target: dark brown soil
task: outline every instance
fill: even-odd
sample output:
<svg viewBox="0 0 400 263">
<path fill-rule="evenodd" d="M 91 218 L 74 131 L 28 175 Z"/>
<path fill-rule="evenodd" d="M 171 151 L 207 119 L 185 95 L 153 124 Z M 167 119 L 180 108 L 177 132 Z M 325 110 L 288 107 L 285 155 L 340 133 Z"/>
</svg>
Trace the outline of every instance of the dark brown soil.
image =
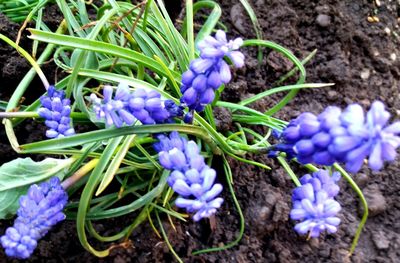
<svg viewBox="0 0 400 263">
<path fill-rule="evenodd" d="M 396 179 L 400 173 L 400 161 L 393 163 L 382 172 L 372 173 L 366 168 L 354 177 L 364 192 L 370 204 L 371 214 L 353 257 L 347 256 L 360 216 L 359 202 L 351 188 L 342 180 L 341 193 L 338 198 L 343 207 L 341 214 L 342 223 L 337 234 L 323 236 L 319 239 L 307 240 L 297 235 L 293 230 L 294 223 L 289 218 L 291 190 L 294 186 L 284 171 L 274 161 L 262 155 L 256 159 L 272 166 L 274 170 L 268 171 L 231 160 L 230 164 L 234 174 L 235 190 L 246 219 L 245 235 L 238 245 L 226 251 L 191 257 L 191 252 L 198 249 L 219 246 L 234 240 L 238 234 L 239 218 L 227 189 L 225 193 L 225 203 L 216 217 L 216 228 L 212 230 L 208 222 L 195 223 L 190 222 L 184 224 L 175 221 L 176 231 L 165 221 L 164 225 L 175 251 L 187 262 L 400 262 L 400 195 L 400 181 Z M 383 3 L 379 8 L 371 1 L 321 1 L 257 0 L 251 2 L 259 18 L 265 39 L 272 40 L 292 50 L 298 57 L 303 58 L 316 48 L 318 53 L 306 67 L 308 73 L 307 82 L 335 82 L 335 87 L 302 91 L 277 117 L 288 120 L 303 111 L 319 112 L 328 105 L 344 106 L 356 101 L 367 108 L 376 99 L 384 101 L 395 118 L 400 119 L 400 61 L 398 13 L 400 8 L 396 1 L 379 1 Z M 148 223 L 143 225 L 131 235 L 133 247 L 126 249 L 115 249 L 110 257 L 99 260 L 81 248 L 75 232 L 74 222 L 64 222 L 48 234 L 40 243 L 30 262 L 170 262 L 174 260 L 165 243 L 154 234 Z M 260 66 L 255 58 L 257 49 L 246 49 L 246 69 L 237 72 L 234 82 L 227 86 L 223 99 L 235 101 L 269 88 L 291 65 L 274 52 L 267 52 Z M 3 44 L 0 44 L 0 58 L 3 62 L 0 66 L 2 88 L 0 95 L 5 100 L 28 68 L 27 64 Z M 233 36 L 241 35 L 245 38 L 255 38 L 250 21 L 236 0 L 223 1 L 223 21 L 230 29 L 229 34 Z M 95 225 L 100 232 L 110 234 L 130 220 L 126 217 Z M 15 156 L 9 148 L 3 131 L 1 129 L 1 160 L 5 162 Z M 255 108 L 262 110 L 273 106 L 281 96 L 275 96 L 256 103 Z M 0 16 L 1 33 L 18 29 L 16 25 L 10 24 Z M 222 130 L 226 129 L 227 116 L 225 110 L 218 110 Z M 373 15 L 376 10 L 380 23 L 371 23 L 367 21 L 368 16 Z M 22 128 L 21 134 L 33 132 L 37 128 L 32 124 Z M 12 222 L 0 221 L 0 234 Z M 0 249 L 0 260 L 5 261 L 3 251 Z M 218 178 L 224 183 L 224 178 Z"/>
</svg>

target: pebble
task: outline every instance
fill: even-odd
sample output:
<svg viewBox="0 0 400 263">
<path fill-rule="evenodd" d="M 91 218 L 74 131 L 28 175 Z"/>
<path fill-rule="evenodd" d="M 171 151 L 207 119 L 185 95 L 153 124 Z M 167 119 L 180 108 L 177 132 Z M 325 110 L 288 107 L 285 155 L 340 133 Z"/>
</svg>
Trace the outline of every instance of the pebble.
<svg viewBox="0 0 400 263">
<path fill-rule="evenodd" d="M 370 75 L 370 70 L 367 68 L 366 68 L 362 70 L 360 74 L 360 77 L 364 80 L 368 79 Z"/>
<path fill-rule="evenodd" d="M 329 101 L 330 100 L 336 100 L 338 97 L 338 92 L 334 90 L 329 90 L 327 93 Z"/>
<path fill-rule="evenodd" d="M 321 27 L 329 27 L 331 23 L 331 17 L 327 15 L 323 14 L 319 14 L 316 19 L 316 23 Z"/>
<path fill-rule="evenodd" d="M 386 210 L 386 201 L 385 197 L 384 197 L 376 184 L 374 184 L 366 187 L 363 192 L 369 207 L 369 216 L 373 217 L 382 213 Z"/>
<path fill-rule="evenodd" d="M 271 213 L 271 210 L 266 206 L 262 206 L 258 211 L 258 220 L 268 220 Z"/>
<path fill-rule="evenodd" d="M 373 241 L 377 249 L 384 250 L 389 248 L 390 242 L 387 237 L 387 233 L 386 235 L 382 230 L 381 230 L 374 232 L 372 235 Z"/>
<path fill-rule="evenodd" d="M 367 21 L 371 23 L 376 23 L 380 21 L 379 18 L 380 17 L 374 16 L 368 16 Z"/>
<path fill-rule="evenodd" d="M 397 53 L 391 53 L 390 55 L 390 59 L 393 61 L 395 61 L 397 57 L 396 54 Z"/>
</svg>

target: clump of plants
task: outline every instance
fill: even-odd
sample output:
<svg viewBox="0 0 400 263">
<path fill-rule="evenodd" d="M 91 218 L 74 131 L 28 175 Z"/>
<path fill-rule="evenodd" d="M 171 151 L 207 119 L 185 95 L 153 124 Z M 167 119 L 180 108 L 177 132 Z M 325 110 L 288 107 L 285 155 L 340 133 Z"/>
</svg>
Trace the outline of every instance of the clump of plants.
<svg viewBox="0 0 400 263">
<path fill-rule="evenodd" d="M 87 234 L 103 242 L 126 242 L 133 230 L 147 220 L 156 232 L 160 231 L 173 254 L 180 260 L 168 241 L 160 214 L 172 224 L 176 220 L 205 220 L 216 215 L 225 202 L 220 193 L 229 191 L 241 220 L 239 237 L 224 246 L 196 251 L 195 254 L 226 249 L 238 243 L 244 231 L 244 218 L 232 187 L 234 176 L 226 159 L 231 158 L 269 170 L 267 165 L 248 158 L 260 154 L 276 158 L 293 180 L 293 208 L 289 216 L 293 221 L 296 233 L 317 239 L 322 232 L 335 233 L 340 226 L 340 203 L 334 199 L 340 192 L 338 182 L 342 176 L 360 197 L 365 210 L 349 253 L 354 251 L 363 226 L 368 216 L 367 204 L 361 191 L 347 172 L 356 173 L 367 160 L 370 169 L 381 170 L 385 162 L 394 161 L 400 141 L 400 122 L 389 123 L 390 116 L 381 101 L 374 102 L 366 115 L 360 105 L 354 103 L 343 110 L 334 106 L 328 107 L 321 114 L 304 113 L 289 122 L 273 117 L 303 88 L 319 88 L 332 85 L 305 83 L 306 73 L 303 65 L 311 56 L 302 62 L 288 50 L 278 44 L 261 39 L 247 40 L 229 37 L 218 26 L 221 8 L 213 1 L 186 1 L 186 15 L 180 31 L 171 20 L 162 1 L 144 1 L 135 5 L 127 1 L 107 0 L 100 6 L 82 1 L 55 0 L 64 18 L 56 32 L 50 31 L 40 20 L 42 9 L 48 1 L 41 1 L 29 15 L 36 18 L 37 28 L 28 30 L 34 43 L 48 44 L 36 60 L 10 39 L 0 34 L 0 39 L 17 49 L 33 66 L 15 90 L 1 114 L 8 138 L 14 150 L 21 154 L 45 154 L 59 157 L 47 158 L 39 162 L 26 158 L 20 158 L 0 166 L 0 219 L 15 217 L 14 225 L 8 228 L 0 239 L 7 256 L 24 259 L 31 256 L 40 240 L 56 224 L 66 218 L 76 221 L 78 236 L 83 247 L 98 257 L 108 256 L 113 246 L 103 250 L 96 249 L 87 241 Z M 263 92 L 236 103 L 221 100 L 220 95 L 246 61 L 244 50 L 250 47 L 258 47 L 260 58 L 264 49 L 270 49 L 278 52 L 293 62 L 294 68 L 281 79 L 280 84 L 292 77 L 298 77 L 296 84 L 266 88 Z M 48 127 L 43 141 L 21 144 L 13 131 L 16 126 L 23 125 L 26 118 L 32 118 Z M 94 230 L 93 221 L 123 216 L 129 214 L 137 216 L 121 232 L 105 237 Z M 236 128 L 227 132 L 217 130 L 213 111 L 214 107 L 223 107 L 230 111 Z M 52 58 L 59 69 L 69 74 L 51 86 L 39 65 Z M 29 91 L 30 83 L 37 73 L 43 82 L 43 92 L 31 105 L 19 105 L 20 99 Z M 281 101 L 264 113 L 251 108 L 250 104 L 279 92 L 287 93 Z M 193 24 L 193 14 L 202 9 L 210 10 L 210 15 L 196 33 Z M 311 171 L 299 179 L 290 168 L 289 163 L 302 165 Z M 267 127 L 267 134 L 259 134 L 254 127 L 259 125 Z M 89 16 L 88 9 L 96 10 L 96 18 Z M 216 166 L 221 166 L 224 173 L 216 174 Z M 222 164 L 213 162 L 214 156 L 219 156 Z M 90 127 L 84 132 L 80 132 L 82 126 Z M 157 221 L 159 231 L 153 221 Z M 346 170 L 339 165 L 345 164 Z"/>
</svg>

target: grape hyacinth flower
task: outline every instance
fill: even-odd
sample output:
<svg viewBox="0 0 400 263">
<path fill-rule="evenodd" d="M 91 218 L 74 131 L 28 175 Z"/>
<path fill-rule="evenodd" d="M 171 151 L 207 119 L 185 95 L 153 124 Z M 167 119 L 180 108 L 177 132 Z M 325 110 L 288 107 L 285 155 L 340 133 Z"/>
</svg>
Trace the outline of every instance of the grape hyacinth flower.
<svg viewBox="0 0 400 263">
<path fill-rule="evenodd" d="M 60 181 L 57 177 L 53 177 L 48 182 L 44 182 L 38 185 L 31 185 L 26 195 L 19 198 L 20 207 L 17 212 L 17 217 L 14 223 L 13 227 L 9 227 L 6 231 L 5 235 L 1 237 L 1 243 L 7 256 L 22 259 L 28 258 L 33 252 L 37 245 L 38 240 L 45 236 L 50 229 L 59 222 L 65 219 L 65 215 L 62 212 L 68 200 L 68 195 L 61 185 Z"/>
<path fill-rule="evenodd" d="M 38 111 L 39 116 L 45 119 L 45 125 L 49 128 L 46 132 L 46 136 L 49 138 L 59 138 L 75 134 L 75 130 L 71 125 L 70 112 L 71 114 L 70 100 L 66 98 L 64 91 L 57 91 L 54 86 L 49 86 L 47 93 L 47 95 L 41 97 L 40 101 L 43 107 L 41 107 Z"/>
<path fill-rule="evenodd" d="M 236 68 L 242 67 L 244 64 L 244 55 L 238 50 L 243 43 L 243 39 L 239 38 L 228 41 L 225 32 L 219 29 L 214 36 L 216 37 L 208 36 L 198 43 L 197 47 L 200 52 L 200 57 L 192 61 L 188 70 L 182 74 L 182 83 L 181 90 L 183 94 L 181 102 L 191 110 L 202 111 L 206 105 L 211 103 L 214 99 L 215 95 L 215 90 L 219 88 L 222 84 L 228 83 L 231 79 L 231 74 L 229 66 L 223 57 L 228 57 L 232 62 Z"/>
<path fill-rule="evenodd" d="M 329 233 L 335 233 L 340 222 L 340 220 L 336 215 L 341 210 L 341 206 L 334 198 L 339 192 L 339 186 L 336 184 L 340 177 L 339 173 L 335 172 L 331 177 L 328 171 L 320 170 L 311 175 L 307 174 L 300 179 L 302 185 L 296 188 L 293 192 L 292 200 L 293 202 L 293 208 L 290 213 L 290 219 L 302 221 L 295 225 L 296 232 L 303 235 L 309 233 L 309 237 L 317 237 L 326 230 Z"/>
<path fill-rule="evenodd" d="M 282 143 L 275 146 L 273 150 L 286 152 L 289 158 L 296 157 L 300 163 L 304 164 L 309 163 L 313 163 L 321 165 L 331 165 L 335 162 L 344 162 L 348 171 L 354 173 L 360 169 L 365 159 L 368 158 L 369 167 L 373 170 L 379 170 L 383 167 L 384 161 L 393 161 L 396 156 L 396 150 L 400 145 L 400 121 L 388 124 L 390 113 L 386 111 L 383 103 L 379 101 L 375 101 L 372 105 L 369 111 L 365 115 L 361 106 L 357 104 L 349 105 L 343 112 L 337 107 L 329 107 L 323 112 L 317 116 L 311 113 L 303 113 L 298 117 L 290 122 L 281 135 Z"/>
<path fill-rule="evenodd" d="M 183 114 L 182 108 L 170 100 L 163 100 L 158 92 L 153 90 L 147 91 L 144 89 L 137 89 L 133 92 L 130 92 L 128 85 L 124 83 L 120 83 L 117 88 L 113 98 L 113 88 L 110 86 L 105 86 L 103 92 L 104 99 L 98 98 L 95 94 L 91 94 L 90 99 L 92 101 L 94 110 L 98 119 L 104 119 L 107 126 L 115 125 L 118 128 L 124 124 L 131 125 L 138 119 L 142 124 L 158 124 L 172 122 L 172 119 Z"/>
<path fill-rule="evenodd" d="M 194 141 L 188 141 L 184 138 L 180 136 L 178 132 L 171 132 L 170 136 L 158 135 L 159 142 L 154 144 L 154 148 L 159 152 L 159 162 L 164 168 L 172 171 L 167 181 L 174 191 L 181 195 L 177 198 L 175 203 L 177 207 L 184 208 L 189 212 L 195 212 L 193 217 L 194 221 L 198 221 L 203 218 L 209 217 L 216 212 L 223 202 L 223 198 L 217 197 L 221 192 L 223 188 L 221 184 L 215 183 L 216 175 L 216 171 L 205 164 L 204 157 L 200 155 L 200 151 L 197 145 Z"/>
</svg>

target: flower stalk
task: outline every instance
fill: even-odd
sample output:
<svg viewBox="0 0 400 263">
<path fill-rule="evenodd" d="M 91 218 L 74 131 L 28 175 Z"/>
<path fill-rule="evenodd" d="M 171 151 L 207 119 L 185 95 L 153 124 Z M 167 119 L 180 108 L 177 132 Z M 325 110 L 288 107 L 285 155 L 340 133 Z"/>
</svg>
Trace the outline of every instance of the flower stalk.
<svg viewBox="0 0 400 263">
<path fill-rule="evenodd" d="M 67 189 L 86 175 L 92 170 L 93 170 L 96 165 L 97 165 L 99 161 L 100 160 L 96 158 L 91 160 L 83 166 L 71 176 L 62 182 L 61 184 L 64 189 Z"/>
</svg>

